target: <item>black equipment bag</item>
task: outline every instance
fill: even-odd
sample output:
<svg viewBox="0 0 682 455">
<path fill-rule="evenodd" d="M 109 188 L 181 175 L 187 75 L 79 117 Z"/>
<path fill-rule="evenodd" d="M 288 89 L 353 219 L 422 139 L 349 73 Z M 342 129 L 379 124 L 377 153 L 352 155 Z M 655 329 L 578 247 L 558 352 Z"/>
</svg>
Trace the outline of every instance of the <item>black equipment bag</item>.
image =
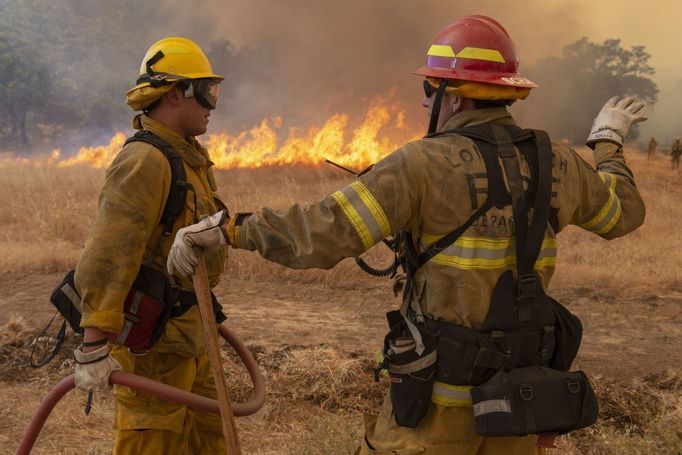
<svg viewBox="0 0 682 455">
<path fill-rule="evenodd" d="M 383 369 L 387 370 L 390 378 L 390 394 L 394 415 L 398 425 L 412 428 L 416 427 L 428 410 L 430 405 L 436 368 L 436 358 L 437 334 L 422 326 L 418 326 L 402 316 L 398 310 L 387 313 L 388 322 L 391 328 L 384 341 L 384 359 L 375 372 L 375 378 L 378 382 L 379 372 Z"/>
<path fill-rule="evenodd" d="M 485 383 L 472 389 L 473 409 L 478 433 L 485 437 L 506 436 L 523 436 L 531 434 L 552 433 L 564 434 L 591 425 L 596 421 L 598 413 L 598 403 L 593 390 L 586 376 L 582 371 L 564 372 L 536 365 L 508 370 L 501 370 Z"/>
<path fill-rule="evenodd" d="M 50 301 L 56 308 L 75 333 L 82 334 L 84 329 L 80 327 L 81 315 L 82 311 L 81 304 L 81 299 L 76 289 L 74 282 L 74 278 L 75 270 L 70 270 L 63 279 L 52 292 L 50 297 Z"/>
</svg>

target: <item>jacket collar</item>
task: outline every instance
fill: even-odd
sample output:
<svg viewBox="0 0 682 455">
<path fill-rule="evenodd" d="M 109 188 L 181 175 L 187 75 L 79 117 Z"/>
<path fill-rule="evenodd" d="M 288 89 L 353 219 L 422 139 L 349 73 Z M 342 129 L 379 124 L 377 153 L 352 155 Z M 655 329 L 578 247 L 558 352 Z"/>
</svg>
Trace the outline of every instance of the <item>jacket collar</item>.
<svg viewBox="0 0 682 455">
<path fill-rule="evenodd" d="M 517 125 L 509 112 L 505 107 L 494 107 L 494 108 L 467 110 L 457 113 L 446 122 L 441 131 L 443 131 L 470 126 L 478 125 L 488 123 L 497 123 L 509 125 Z"/>
<path fill-rule="evenodd" d="M 144 114 L 138 114 L 133 121 L 133 127 L 136 129 L 143 129 L 151 132 L 158 136 L 169 144 L 182 158 L 186 163 L 193 167 L 209 167 L 214 164 L 210 159 L 208 152 L 194 137 L 183 138 L 160 122 Z"/>
</svg>

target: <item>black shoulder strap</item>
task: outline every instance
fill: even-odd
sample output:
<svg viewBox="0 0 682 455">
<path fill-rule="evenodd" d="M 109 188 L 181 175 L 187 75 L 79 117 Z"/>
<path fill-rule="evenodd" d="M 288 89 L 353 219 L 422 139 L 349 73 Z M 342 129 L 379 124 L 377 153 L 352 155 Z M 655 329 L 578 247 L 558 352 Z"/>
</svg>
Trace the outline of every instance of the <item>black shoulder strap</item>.
<svg viewBox="0 0 682 455">
<path fill-rule="evenodd" d="M 518 256 L 519 266 L 519 270 L 526 274 L 532 273 L 533 267 L 539 256 L 549 220 L 550 214 L 552 182 L 552 160 L 551 143 L 547 133 L 540 130 L 533 130 L 537 147 L 538 165 L 537 190 L 535 199 L 533 216 L 526 240 L 522 256 Z"/>
<path fill-rule="evenodd" d="M 126 144 L 137 141 L 145 142 L 151 144 L 162 152 L 169 162 L 171 169 L 171 179 L 169 195 L 166 201 L 160 223 L 164 226 L 164 235 L 171 235 L 176 218 L 185 210 L 188 187 L 190 188 L 181 156 L 165 141 L 150 131 L 144 130 L 140 130 L 133 136 L 127 139 Z"/>
<path fill-rule="evenodd" d="M 504 168 L 511 197 L 514 223 L 515 239 L 515 247 L 516 251 L 518 276 L 522 276 L 518 266 L 519 263 L 518 258 L 522 258 L 528 229 L 528 210 L 525 192 L 521 175 L 520 165 L 512 139 L 509 133 L 502 124 L 492 124 L 490 127 L 495 137 L 497 148 L 497 154 L 502 162 Z"/>
</svg>

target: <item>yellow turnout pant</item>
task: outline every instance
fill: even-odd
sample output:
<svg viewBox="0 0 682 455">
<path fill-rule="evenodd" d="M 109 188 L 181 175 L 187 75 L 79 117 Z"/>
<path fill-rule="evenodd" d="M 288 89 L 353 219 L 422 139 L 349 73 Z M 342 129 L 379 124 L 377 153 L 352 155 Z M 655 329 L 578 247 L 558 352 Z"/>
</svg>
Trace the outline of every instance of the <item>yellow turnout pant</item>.
<svg viewBox="0 0 682 455">
<path fill-rule="evenodd" d="M 476 432 L 472 406 L 443 406 L 432 403 L 427 413 L 416 428 L 410 428 L 398 426 L 393 415 L 390 399 L 387 393 L 379 416 L 366 416 L 365 421 L 366 440 L 362 442 L 355 455 L 527 455 L 543 455 L 546 450 L 536 447 L 537 436 L 515 437 L 483 438 Z"/>
<path fill-rule="evenodd" d="M 182 405 L 159 399 L 153 396 L 124 387 L 116 387 L 115 431 L 115 442 L 114 455 L 177 455 L 225 453 L 225 444 L 219 415 L 193 411 Z M 217 395 L 208 359 L 205 354 L 195 358 L 185 357 L 174 354 L 150 352 L 143 356 L 132 356 L 126 349 L 116 346 L 113 354 L 121 364 L 124 371 L 149 378 L 188 391 L 215 399 Z"/>
</svg>

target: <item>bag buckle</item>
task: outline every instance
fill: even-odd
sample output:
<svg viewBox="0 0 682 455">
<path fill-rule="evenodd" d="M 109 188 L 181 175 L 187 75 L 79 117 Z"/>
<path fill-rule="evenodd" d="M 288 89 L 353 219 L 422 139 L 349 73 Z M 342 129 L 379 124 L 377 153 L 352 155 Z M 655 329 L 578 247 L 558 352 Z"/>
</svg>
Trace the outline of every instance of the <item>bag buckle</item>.
<svg viewBox="0 0 682 455">
<path fill-rule="evenodd" d="M 491 342 L 495 344 L 504 342 L 505 335 L 504 331 L 498 330 L 494 330 L 490 332 L 490 338 Z"/>
<path fill-rule="evenodd" d="M 519 277 L 517 281 L 517 300 L 533 299 L 535 295 L 536 284 L 537 282 L 537 278 L 535 274 L 526 274 Z"/>
<path fill-rule="evenodd" d="M 532 400 L 533 398 L 533 389 L 531 385 L 529 385 L 523 384 L 519 386 L 519 393 L 522 400 L 527 401 L 527 402 Z"/>
<path fill-rule="evenodd" d="M 580 390 L 580 381 L 576 379 L 567 379 L 567 386 L 569 391 L 573 394 L 578 394 Z"/>
</svg>

